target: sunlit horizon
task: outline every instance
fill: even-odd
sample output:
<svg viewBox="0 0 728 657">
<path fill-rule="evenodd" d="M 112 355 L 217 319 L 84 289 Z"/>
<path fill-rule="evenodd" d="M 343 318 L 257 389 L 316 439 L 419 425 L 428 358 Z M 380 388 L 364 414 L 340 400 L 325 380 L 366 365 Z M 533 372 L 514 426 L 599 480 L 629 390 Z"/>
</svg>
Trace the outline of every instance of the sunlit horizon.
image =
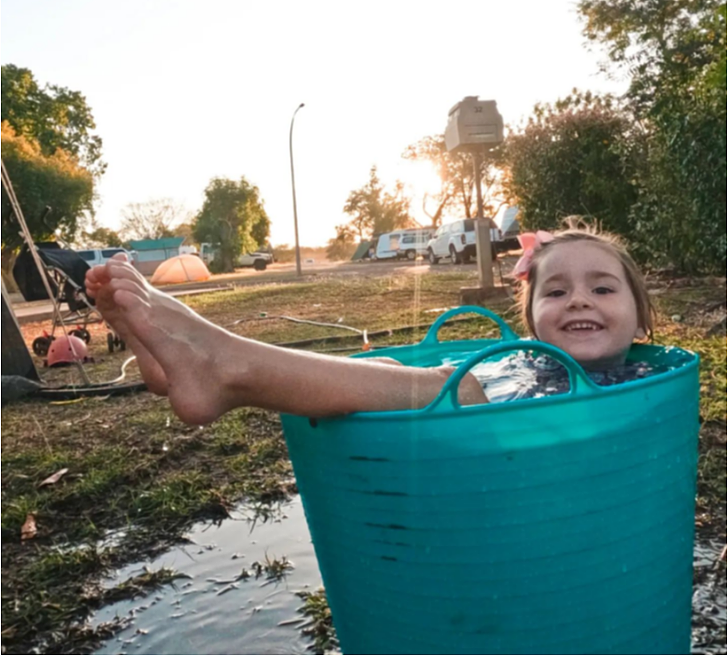
<svg viewBox="0 0 728 657">
<path fill-rule="evenodd" d="M 349 193 L 367 183 L 372 165 L 388 190 L 400 179 L 414 198 L 411 210 L 416 221 L 427 226 L 430 220 L 422 210 L 422 194 L 435 192 L 440 185 L 427 163 L 406 161 L 400 156 L 410 144 L 444 131 L 449 108 L 468 94 L 496 100 L 507 125 L 519 124 L 538 102 L 552 102 L 576 88 L 598 92 L 621 93 L 625 84 L 598 76 L 599 55 L 586 50 L 572 0 L 502 2 L 451 2 L 446 4 L 309 2 L 257 3 L 136 0 L 121 5 L 80 0 L 7 0 L 3 5 L 1 62 L 31 69 L 40 85 L 54 84 L 82 92 L 93 112 L 108 168 L 98 185 L 97 218 L 100 224 L 117 230 L 124 206 L 167 197 L 195 214 L 201 207 L 205 188 L 214 176 L 246 179 L 258 187 L 271 221 L 271 243 L 293 244 L 293 216 L 288 138 L 292 114 L 302 101 L 306 104 L 296 115 L 293 138 L 300 244 L 319 247 L 335 236 L 335 226 L 351 220 L 343 211 Z"/>
</svg>

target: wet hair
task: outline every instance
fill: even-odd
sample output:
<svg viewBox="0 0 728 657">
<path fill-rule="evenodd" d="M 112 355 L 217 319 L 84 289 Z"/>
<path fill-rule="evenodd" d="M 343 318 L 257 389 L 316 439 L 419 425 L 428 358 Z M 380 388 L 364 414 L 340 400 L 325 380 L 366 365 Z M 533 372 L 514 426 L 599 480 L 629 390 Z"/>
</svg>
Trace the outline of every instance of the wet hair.
<svg viewBox="0 0 728 657">
<path fill-rule="evenodd" d="M 519 303 L 522 321 L 529 329 L 532 335 L 536 336 L 532 312 L 533 296 L 538 278 L 539 263 L 549 250 L 560 244 L 582 241 L 594 243 L 618 259 L 621 263 L 636 305 L 638 325 L 645 332 L 646 338 L 652 340 L 655 311 L 647 291 L 643 276 L 621 240 L 616 235 L 601 231 L 597 224 L 588 224 L 580 216 L 571 216 L 564 219 L 565 229 L 554 233 L 554 239 L 541 245 L 534 252 L 528 274 L 519 294 Z"/>
</svg>

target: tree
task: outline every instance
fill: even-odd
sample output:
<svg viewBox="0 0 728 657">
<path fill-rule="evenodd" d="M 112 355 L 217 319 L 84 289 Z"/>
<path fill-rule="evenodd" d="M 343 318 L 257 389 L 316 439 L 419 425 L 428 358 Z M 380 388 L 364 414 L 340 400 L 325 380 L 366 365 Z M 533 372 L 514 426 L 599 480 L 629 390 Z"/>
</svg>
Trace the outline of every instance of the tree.
<svg viewBox="0 0 728 657">
<path fill-rule="evenodd" d="M 238 181 L 222 178 L 213 178 L 205 191 L 205 200 L 203 206 L 194 223 L 194 237 L 199 242 L 209 242 L 217 248 L 218 253 L 213 264 L 216 271 L 233 272 L 236 258 L 245 250 L 252 250 L 265 244 L 268 238 L 270 222 L 266 213 L 257 187 L 248 182 L 244 176 Z"/>
<path fill-rule="evenodd" d="M 344 260 L 350 260 L 356 249 L 356 235 L 349 225 L 344 224 L 336 226 L 336 237 L 329 239 L 327 244 L 326 251 L 327 259 L 331 261 Z"/>
<path fill-rule="evenodd" d="M 563 217 L 574 214 L 598 219 L 605 229 L 627 236 L 632 232 L 629 217 L 630 210 L 637 197 L 637 189 L 633 182 L 635 166 L 635 137 L 629 115 L 609 96 L 601 97 L 575 91 L 569 96 L 551 105 L 537 105 L 525 126 L 509 135 L 506 141 L 506 169 L 504 188 L 511 201 L 519 205 L 521 223 L 528 228 L 556 228 Z"/>
<path fill-rule="evenodd" d="M 7 170 L 22 212 L 34 240 L 48 240 L 58 230 L 64 240 L 70 242 L 74 240 L 80 216 L 93 211 L 93 179 L 90 172 L 78 164 L 76 159 L 61 149 L 56 150 L 52 155 L 45 155 L 37 141 L 17 134 L 7 122 L 2 122 L 2 158 Z M 4 186 L 2 192 L 2 248 L 13 250 L 22 245 L 22 239 L 19 235 L 20 228 Z"/>
<path fill-rule="evenodd" d="M 270 221 L 265 211 L 258 213 L 258 219 L 252 225 L 250 233 L 253 243 L 253 248 L 260 249 L 267 248 L 270 234 Z"/>
<path fill-rule="evenodd" d="M 726 271 L 726 3 L 720 0 L 582 0 L 578 7 L 585 24 L 584 33 L 589 40 L 604 47 L 613 65 L 628 72 L 631 80 L 626 100 L 645 131 L 645 154 L 636 178 L 640 188 L 639 201 L 634 205 L 631 218 L 638 236 L 638 256 L 655 264 L 671 264 L 685 271 Z"/>
<path fill-rule="evenodd" d="M 360 240 L 375 234 L 390 232 L 397 229 L 410 227 L 416 224 L 409 213 L 410 199 L 405 196 L 402 183 L 398 181 L 393 192 L 387 191 L 378 178 L 376 166 L 371 167 L 369 181 L 362 187 L 350 193 L 343 209 L 345 213 L 353 217 L 349 224 L 351 231 L 358 236 Z"/>
<path fill-rule="evenodd" d="M 441 181 L 441 189 L 433 198 L 435 205 L 434 212 L 430 212 L 426 206 L 428 196 L 423 201 L 423 211 L 431 218 L 433 227 L 439 226 L 447 209 L 455 209 L 466 218 L 474 217 L 477 211 L 474 186 L 475 174 L 472 154 L 463 152 L 456 153 L 447 151 L 443 134 L 426 137 L 407 147 L 402 155 L 405 159 L 427 161 L 435 166 Z M 494 197 L 499 180 L 502 156 L 502 150 L 497 148 L 483 153 L 480 172 L 484 203 L 484 214 L 489 215 L 494 214 L 496 207 Z"/>
<path fill-rule="evenodd" d="M 121 233 L 126 240 L 158 239 L 172 236 L 174 226 L 188 220 L 190 215 L 181 205 L 177 204 L 171 199 L 163 198 L 140 203 L 130 203 L 122 211 Z"/>
<path fill-rule="evenodd" d="M 89 231 L 84 231 L 80 240 L 85 248 L 121 247 L 123 243 L 122 239 L 116 231 L 105 227 L 97 227 Z"/>
<path fill-rule="evenodd" d="M 14 128 L 17 134 L 38 143 L 43 155 L 52 156 L 58 148 L 76 159 L 80 166 L 86 167 L 96 178 L 102 174 L 107 166 L 101 160 L 102 139 L 93 133 L 96 127 L 93 116 L 84 96 L 80 92 L 56 85 L 50 85 L 40 88 L 31 71 L 9 64 L 1 67 L 1 95 L 0 118 Z"/>
<path fill-rule="evenodd" d="M 190 242 L 194 241 L 194 229 L 193 225 L 191 221 L 187 221 L 172 227 L 171 230 L 172 235 L 178 237 L 183 237 L 185 241 Z"/>
</svg>

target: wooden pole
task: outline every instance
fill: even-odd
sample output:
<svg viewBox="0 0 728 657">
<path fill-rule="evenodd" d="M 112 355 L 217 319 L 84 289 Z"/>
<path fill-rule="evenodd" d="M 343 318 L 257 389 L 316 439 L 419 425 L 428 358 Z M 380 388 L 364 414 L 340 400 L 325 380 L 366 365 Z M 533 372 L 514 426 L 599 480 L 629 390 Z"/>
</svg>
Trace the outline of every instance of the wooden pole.
<svg viewBox="0 0 728 657">
<path fill-rule="evenodd" d="M 481 186 L 482 156 L 481 151 L 477 150 L 473 152 L 474 175 L 477 203 L 477 216 L 475 224 L 477 263 L 480 288 L 494 288 L 492 253 L 490 227 L 490 219 L 484 218 L 483 200 Z"/>
</svg>

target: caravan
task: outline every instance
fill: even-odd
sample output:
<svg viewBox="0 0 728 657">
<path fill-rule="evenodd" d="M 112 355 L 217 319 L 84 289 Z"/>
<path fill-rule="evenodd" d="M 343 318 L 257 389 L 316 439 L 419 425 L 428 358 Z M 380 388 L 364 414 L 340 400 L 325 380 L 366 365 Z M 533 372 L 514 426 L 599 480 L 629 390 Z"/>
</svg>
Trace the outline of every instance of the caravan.
<svg viewBox="0 0 728 657">
<path fill-rule="evenodd" d="M 371 259 L 382 259 L 405 258 L 409 260 L 415 260 L 418 255 L 424 255 L 426 252 L 426 245 L 432 234 L 431 229 L 417 228 L 419 229 L 404 229 L 380 235 L 376 243 L 376 248 L 370 249 Z"/>
</svg>

